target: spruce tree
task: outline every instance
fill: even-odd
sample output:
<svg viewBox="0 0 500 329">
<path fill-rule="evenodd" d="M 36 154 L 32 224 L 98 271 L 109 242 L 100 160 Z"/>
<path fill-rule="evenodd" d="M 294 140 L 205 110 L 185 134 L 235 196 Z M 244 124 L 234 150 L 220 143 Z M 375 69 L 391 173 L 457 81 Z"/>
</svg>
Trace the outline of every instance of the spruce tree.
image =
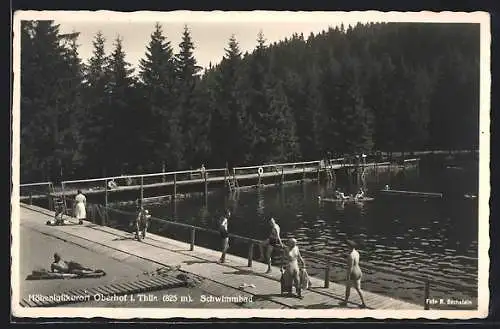
<svg viewBox="0 0 500 329">
<path fill-rule="evenodd" d="M 144 158 L 149 158 L 156 170 L 165 167 L 169 169 L 173 161 L 171 154 L 170 126 L 171 116 L 176 112 L 176 67 L 175 58 L 170 43 L 163 34 L 162 27 L 159 23 L 157 23 L 148 46 L 145 59 L 140 60 L 140 70 L 139 74 L 141 81 L 142 105 L 138 112 L 140 115 L 141 133 L 138 137 L 140 142 L 141 153 Z"/>
</svg>

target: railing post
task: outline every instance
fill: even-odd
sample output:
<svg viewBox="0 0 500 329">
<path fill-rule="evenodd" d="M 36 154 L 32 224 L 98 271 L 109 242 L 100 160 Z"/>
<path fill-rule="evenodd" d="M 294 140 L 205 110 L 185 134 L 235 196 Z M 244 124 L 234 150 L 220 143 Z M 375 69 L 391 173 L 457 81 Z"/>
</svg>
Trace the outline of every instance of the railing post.
<svg viewBox="0 0 500 329">
<path fill-rule="evenodd" d="M 305 165 L 304 164 L 303 171 L 302 180 L 304 183 L 305 179 L 305 171 L 306 173 L 305 169 Z"/>
<path fill-rule="evenodd" d="M 108 205 L 108 186 L 107 182 L 108 184 L 107 180 L 104 181 L 105 185 L 105 206 L 107 209 Z"/>
<path fill-rule="evenodd" d="M 233 172 L 234 184 L 237 189 L 238 186 L 238 180 L 237 182 L 236 172 L 235 168 L 233 168 Z"/>
<path fill-rule="evenodd" d="M 190 247 L 190 251 L 193 251 L 194 250 L 195 238 L 195 229 L 193 226 L 191 229 L 191 236 Z"/>
<path fill-rule="evenodd" d="M 325 270 L 324 285 L 325 288 L 329 288 L 330 280 L 330 264 L 327 262 Z"/>
<path fill-rule="evenodd" d="M 281 177 L 281 183 L 283 186 L 284 182 L 284 168 L 282 165 L 281 172 L 282 170 Z"/>
<path fill-rule="evenodd" d="M 143 204 L 144 192 L 144 187 L 143 189 L 144 182 L 144 178 L 142 175 L 141 178 L 140 195 L 141 205 Z"/>
<path fill-rule="evenodd" d="M 29 195 L 29 205 L 32 205 L 32 193 L 30 190 Z"/>
<path fill-rule="evenodd" d="M 165 173 L 166 168 L 165 163 L 165 161 L 162 161 L 162 173 Z M 166 181 L 166 176 L 164 175 L 162 175 L 162 182 L 165 183 Z"/>
<path fill-rule="evenodd" d="M 177 179 L 177 175 L 178 174 L 174 173 L 174 190 L 173 195 L 174 193 L 173 197 L 174 201 L 176 198 L 177 190 L 176 185 Z"/>
<path fill-rule="evenodd" d="M 428 278 L 427 278 L 425 282 L 424 295 L 424 308 L 425 310 L 429 310 L 430 308 L 430 303 L 428 303 L 428 301 L 430 294 L 430 282 Z"/>
<path fill-rule="evenodd" d="M 248 256 L 248 262 L 247 266 L 250 267 L 252 267 L 253 257 L 254 243 L 252 242 L 251 241 L 249 245 Z"/>
<path fill-rule="evenodd" d="M 207 176 L 206 172 L 203 172 L 204 180 L 204 192 L 205 198 L 207 197 L 208 193 L 208 189 Z"/>
</svg>

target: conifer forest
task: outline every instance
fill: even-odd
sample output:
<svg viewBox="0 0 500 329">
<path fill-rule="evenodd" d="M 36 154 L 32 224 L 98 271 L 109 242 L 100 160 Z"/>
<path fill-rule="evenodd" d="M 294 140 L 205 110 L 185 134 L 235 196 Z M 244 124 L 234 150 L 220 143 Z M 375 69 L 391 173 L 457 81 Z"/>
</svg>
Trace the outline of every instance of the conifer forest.
<svg viewBox="0 0 500 329">
<path fill-rule="evenodd" d="M 267 43 L 264 31 L 255 36 L 255 48 L 250 52 L 241 52 L 236 36 L 229 37 L 222 61 L 205 68 L 198 66 L 194 53 L 196 42 L 191 36 L 189 26 L 185 27 L 180 44 L 173 44 L 158 23 L 152 24 L 150 39 L 137 69 L 128 62 L 120 36 L 114 40 L 111 49 L 105 49 L 106 40 L 99 31 L 93 38 L 93 54 L 85 63 L 78 54 L 79 33 L 62 34 L 54 21 L 23 21 L 21 27 L 21 159 L 21 182 L 27 182 L 159 172 L 165 167 L 167 171 L 197 168 L 203 163 L 208 169 L 279 162 L 318 160 L 328 155 L 400 151 L 479 149 L 479 102 L 480 24 L 438 23 L 375 23 L 333 27 L 315 35 L 293 34 L 280 42 Z"/>
</svg>

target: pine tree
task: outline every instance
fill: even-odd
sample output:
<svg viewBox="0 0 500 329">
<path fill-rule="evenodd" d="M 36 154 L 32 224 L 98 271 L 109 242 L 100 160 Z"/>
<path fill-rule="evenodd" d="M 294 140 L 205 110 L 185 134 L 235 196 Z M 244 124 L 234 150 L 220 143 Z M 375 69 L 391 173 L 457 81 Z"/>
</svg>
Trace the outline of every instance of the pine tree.
<svg viewBox="0 0 500 329">
<path fill-rule="evenodd" d="M 181 168 L 185 161 L 190 162 L 195 158 L 196 150 L 200 137 L 197 128 L 201 123 L 199 121 L 204 115 L 199 116 L 196 110 L 201 108 L 196 106 L 196 98 L 195 89 L 196 85 L 199 80 L 198 74 L 201 70 L 201 67 L 197 66 L 196 60 L 193 54 L 194 47 L 188 26 L 184 26 L 182 40 L 179 45 L 180 49 L 176 56 L 177 62 L 177 77 L 178 75 L 177 85 L 178 97 L 177 110 L 172 118 L 171 127 L 177 127 L 180 129 L 172 132 L 173 153 L 176 157 L 177 166 Z"/>
<path fill-rule="evenodd" d="M 76 46 L 65 41 L 76 40 L 77 34 L 63 36 L 59 32 L 59 26 L 52 21 L 29 21 L 23 23 L 21 29 L 23 52 L 21 59 L 21 147 L 22 175 L 27 175 L 21 179 L 59 181 L 67 168 L 73 167 L 73 162 L 78 151 L 77 137 L 72 132 L 76 127 L 70 117 L 81 110 L 78 106 L 78 97 L 81 79 L 79 62 L 74 59 L 77 57 Z"/>
<path fill-rule="evenodd" d="M 142 125 L 141 133 L 138 137 L 140 140 L 140 149 L 146 151 L 142 158 L 149 158 L 153 165 L 157 170 L 164 165 L 168 167 L 171 165 L 172 157 L 168 155 L 171 153 L 170 126 L 170 119 L 176 109 L 176 66 L 175 59 L 170 43 L 163 34 L 162 27 L 158 22 L 154 31 L 151 35 L 151 39 L 146 51 L 146 58 L 140 60 L 140 70 L 139 75 L 142 81 L 141 89 L 143 97 L 142 107 L 139 111 Z"/>
<path fill-rule="evenodd" d="M 131 64 L 125 60 L 126 55 L 123 49 L 122 43 L 122 39 L 119 35 L 114 42 L 114 48 L 109 60 L 107 70 L 110 78 L 107 90 L 107 94 L 109 107 L 107 110 L 109 116 L 106 124 L 107 136 L 104 145 L 104 149 L 106 149 L 106 156 L 107 174 L 122 174 L 122 171 L 126 170 L 125 166 L 133 156 L 131 150 L 137 149 L 137 140 L 134 133 L 138 130 L 136 125 L 137 111 L 135 107 L 136 102 L 134 98 L 135 94 L 134 89 L 136 81 L 133 75 L 134 69 L 131 68 Z"/>
<path fill-rule="evenodd" d="M 108 72 L 109 58 L 105 52 L 105 39 L 102 33 L 98 32 L 95 36 L 93 42 L 93 52 L 85 68 L 85 85 L 84 98 L 87 109 L 84 123 L 85 129 L 81 130 L 84 135 L 83 149 L 86 159 L 86 165 L 87 175 L 100 176 L 105 174 L 105 162 L 107 151 L 101 144 L 106 140 L 109 129 L 111 119 L 108 114 L 109 104 L 109 100 L 107 95 L 110 76 Z"/>
</svg>

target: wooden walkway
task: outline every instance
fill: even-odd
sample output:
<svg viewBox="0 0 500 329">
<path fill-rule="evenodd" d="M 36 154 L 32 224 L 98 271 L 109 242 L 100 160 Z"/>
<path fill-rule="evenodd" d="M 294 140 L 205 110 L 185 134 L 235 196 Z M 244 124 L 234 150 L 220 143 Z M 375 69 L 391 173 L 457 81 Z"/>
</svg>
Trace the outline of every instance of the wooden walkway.
<svg viewBox="0 0 500 329">
<path fill-rule="evenodd" d="M 48 218 L 53 218 L 53 213 L 45 209 L 22 204 L 20 208 L 20 221 L 22 225 L 49 235 L 54 236 L 79 245 L 83 248 L 89 248 L 89 245 L 95 245 L 109 253 L 110 257 L 115 253 L 123 253 L 141 258 L 158 264 L 172 266 L 181 265 L 181 270 L 198 276 L 224 286 L 231 290 L 238 289 L 243 293 L 253 295 L 255 303 L 246 307 L 255 308 L 271 308 L 322 309 L 339 308 L 339 303 L 343 298 L 345 291 L 345 286 L 331 282 L 329 288 L 323 288 L 323 280 L 312 278 L 312 288 L 304 292 L 304 299 L 301 300 L 280 295 L 280 286 L 279 282 L 280 272 L 278 267 L 273 267 L 272 274 L 264 274 L 267 265 L 254 261 L 252 267 L 248 267 L 247 259 L 232 255 L 228 255 L 226 264 L 216 263 L 220 256 L 220 252 L 196 246 L 192 252 L 189 244 L 170 239 L 149 233 L 147 238 L 141 242 L 136 241 L 131 234 L 112 228 L 100 226 L 87 222 L 82 225 L 50 226 L 44 225 Z M 382 295 L 364 291 L 365 300 L 369 309 L 409 310 L 422 310 L 424 306 L 403 301 Z M 344 308 L 357 308 L 360 303 L 359 296 L 352 290 L 350 303 Z M 254 286 L 240 288 L 243 283 Z"/>
</svg>

